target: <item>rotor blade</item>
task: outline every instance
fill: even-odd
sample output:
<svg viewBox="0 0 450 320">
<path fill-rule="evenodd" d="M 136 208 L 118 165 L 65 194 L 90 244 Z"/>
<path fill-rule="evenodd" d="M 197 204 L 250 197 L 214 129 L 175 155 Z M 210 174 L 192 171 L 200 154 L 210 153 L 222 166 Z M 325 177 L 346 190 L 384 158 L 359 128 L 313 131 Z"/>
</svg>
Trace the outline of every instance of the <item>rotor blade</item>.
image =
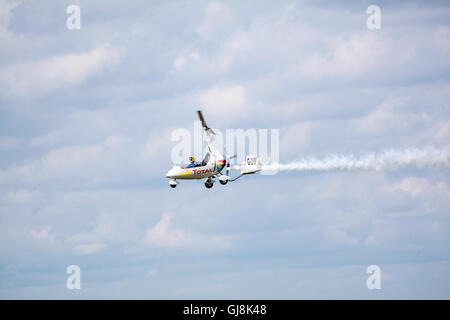
<svg viewBox="0 0 450 320">
<path fill-rule="evenodd" d="M 202 112 L 199 109 L 197 112 L 200 120 L 204 129 L 205 129 L 205 131 L 213 135 L 217 135 L 216 134 L 212 129 L 208 127 L 204 119 Z"/>
<path fill-rule="evenodd" d="M 203 128 L 207 129 L 205 130 L 209 129 L 206 123 L 202 113 L 199 109 L 198 112 L 197 110 L 198 116 L 202 124 Z"/>
</svg>

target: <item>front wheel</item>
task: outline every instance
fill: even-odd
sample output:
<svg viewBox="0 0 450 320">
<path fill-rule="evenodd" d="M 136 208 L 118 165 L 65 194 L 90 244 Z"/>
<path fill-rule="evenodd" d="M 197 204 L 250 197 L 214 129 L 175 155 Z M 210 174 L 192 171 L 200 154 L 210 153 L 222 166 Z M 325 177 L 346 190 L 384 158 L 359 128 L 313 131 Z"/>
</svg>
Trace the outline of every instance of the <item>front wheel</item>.
<svg viewBox="0 0 450 320">
<path fill-rule="evenodd" d="M 211 182 L 205 182 L 206 189 L 207 187 L 208 189 L 213 187 L 213 183 Z"/>
</svg>

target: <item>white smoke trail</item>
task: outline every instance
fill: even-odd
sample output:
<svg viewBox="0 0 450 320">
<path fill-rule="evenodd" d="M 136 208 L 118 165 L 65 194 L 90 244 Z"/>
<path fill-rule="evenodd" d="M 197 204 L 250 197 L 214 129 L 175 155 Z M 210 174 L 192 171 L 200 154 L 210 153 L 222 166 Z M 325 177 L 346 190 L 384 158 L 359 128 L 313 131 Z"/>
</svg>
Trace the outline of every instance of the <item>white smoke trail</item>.
<svg viewBox="0 0 450 320">
<path fill-rule="evenodd" d="M 333 154 L 321 159 L 312 157 L 285 164 L 275 163 L 261 166 L 263 171 L 314 171 L 337 170 L 374 170 L 378 171 L 387 170 L 392 170 L 402 168 L 428 168 L 449 167 L 450 148 L 447 147 L 442 149 L 428 148 L 419 149 L 415 148 L 400 150 L 391 149 L 382 151 L 378 153 L 368 153 L 358 157 L 354 155 L 337 155 Z"/>
</svg>

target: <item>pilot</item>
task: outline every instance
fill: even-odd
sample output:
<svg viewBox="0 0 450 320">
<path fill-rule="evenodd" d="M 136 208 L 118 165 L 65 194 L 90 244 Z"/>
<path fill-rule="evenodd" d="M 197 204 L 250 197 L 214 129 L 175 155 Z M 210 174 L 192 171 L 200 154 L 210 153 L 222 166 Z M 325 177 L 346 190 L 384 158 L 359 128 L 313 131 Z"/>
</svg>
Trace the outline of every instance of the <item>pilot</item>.
<svg viewBox="0 0 450 320">
<path fill-rule="evenodd" d="M 197 166 L 197 162 L 196 164 L 194 156 L 192 156 L 188 159 L 190 159 L 190 164 L 186 167 L 189 168 L 195 167 Z"/>
</svg>

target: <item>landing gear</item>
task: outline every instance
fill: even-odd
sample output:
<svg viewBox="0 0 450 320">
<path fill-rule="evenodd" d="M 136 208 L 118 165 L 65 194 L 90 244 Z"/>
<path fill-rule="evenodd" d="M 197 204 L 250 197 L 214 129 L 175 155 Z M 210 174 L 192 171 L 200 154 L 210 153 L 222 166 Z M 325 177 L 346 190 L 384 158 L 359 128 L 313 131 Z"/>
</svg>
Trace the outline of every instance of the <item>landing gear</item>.
<svg viewBox="0 0 450 320">
<path fill-rule="evenodd" d="M 175 180 L 170 180 L 169 183 L 170 187 L 175 188 L 178 184 L 179 183 Z"/>
<path fill-rule="evenodd" d="M 208 188 L 208 189 L 213 187 L 213 182 L 210 176 L 205 183 L 206 188 Z"/>
<path fill-rule="evenodd" d="M 219 180 L 220 184 L 225 185 L 227 184 L 230 178 L 229 176 L 225 175 L 222 174 L 219 178 Z"/>
</svg>

